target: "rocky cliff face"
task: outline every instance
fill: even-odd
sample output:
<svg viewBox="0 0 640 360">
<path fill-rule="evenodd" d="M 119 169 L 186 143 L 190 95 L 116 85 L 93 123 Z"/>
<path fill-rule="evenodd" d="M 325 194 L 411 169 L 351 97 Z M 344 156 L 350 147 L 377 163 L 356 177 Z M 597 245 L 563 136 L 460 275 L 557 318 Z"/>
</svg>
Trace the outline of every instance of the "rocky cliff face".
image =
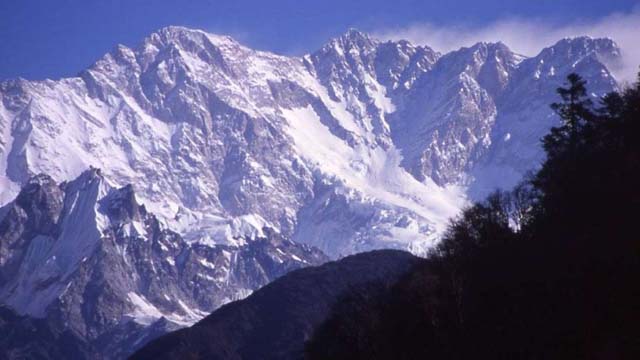
<svg viewBox="0 0 640 360">
<path fill-rule="evenodd" d="M 473 198 L 480 198 L 496 187 L 509 188 L 519 181 L 526 172 L 536 168 L 544 159 L 540 139 L 553 126 L 558 124 L 558 117 L 549 110 L 549 103 L 558 102 L 559 98 L 555 91 L 557 87 L 564 86 L 566 75 L 572 72 L 578 73 L 587 80 L 587 88 L 594 98 L 618 88 L 616 81 L 607 68 L 607 64 L 615 64 L 621 59 L 619 49 L 611 39 L 593 39 L 586 37 L 572 39 L 563 39 L 553 46 L 543 49 L 540 54 L 532 58 L 523 59 L 511 73 L 511 79 L 495 101 L 497 112 L 494 124 L 490 133 L 491 143 L 483 157 L 476 162 L 469 173 L 471 181 L 467 192 Z"/>
<path fill-rule="evenodd" d="M 75 180 L 60 185 L 44 174 L 30 179 L 15 201 L 2 208 L 4 216 L 0 224 L 0 242 L 2 249 L 0 301 L 20 314 L 46 320 L 58 332 L 67 331 L 86 342 L 89 348 L 102 354 L 123 356 L 142 344 L 152 331 L 155 336 L 194 322 L 225 303 L 241 298 L 292 269 L 326 261 L 326 257 L 318 251 L 286 240 L 273 230 L 265 229 L 264 237 L 237 239 L 243 246 L 222 245 L 210 246 L 187 242 L 178 234 L 162 226 L 154 216 L 138 203 L 132 187 L 113 188 L 96 168 L 83 173 Z"/>
</svg>

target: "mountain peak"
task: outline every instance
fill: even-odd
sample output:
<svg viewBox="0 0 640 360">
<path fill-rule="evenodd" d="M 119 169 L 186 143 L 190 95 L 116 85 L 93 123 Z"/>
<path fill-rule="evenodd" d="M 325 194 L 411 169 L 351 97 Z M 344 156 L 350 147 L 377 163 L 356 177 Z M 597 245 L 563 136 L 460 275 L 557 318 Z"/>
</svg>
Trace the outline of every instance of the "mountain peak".
<svg viewBox="0 0 640 360">
<path fill-rule="evenodd" d="M 575 37 L 565 37 L 547 49 L 553 49 L 558 52 L 570 54 L 581 54 L 585 55 L 594 51 L 599 55 L 606 55 L 618 57 L 620 56 L 620 49 L 617 43 L 612 39 L 607 37 L 601 38 L 596 38 L 589 36 L 579 36 Z"/>
<path fill-rule="evenodd" d="M 100 209 L 109 216 L 112 223 L 124 223 L 129 221 L 140 220 L 141 216 L 146 213 L 146 209 L 138 203 L 133 186 L 129 184 L 121 188 L 115 189 L 111 189 L 105 197 L 100 200 Z"/>
<path fill-rule="evenodd" d="M 200 37 L 209 35 L 223 37 L 227 37 L 229 36 L 212 34 L 199 29 L 187 28 L 189 27 L 171 25 L 159 29 L 150 35 L 152 36 L 156 34 L 165 38 L 172 39 L 183 37 Z"/>
<path fill-rule="evenodd" d="M 174 25 L 170 25 L 159 29 L 157 32 L 170 34 L 169 33 L 177 34 L 175 33 L 188 33 L 201 32 L 200 30 L 189 28 L 182 26 Z"/>
<path fill-rule="evenodd" d="M 73 192 L 81 192 L 90 189 L 94 189 L 93 201 L 95 202 L 99 198 L 103 197 L 112 187 L 110 183 L 105 178 L 101 170 L 101 169 L 91 166 L 87 170 L 83 171 L 77 178 L 62 185 L 65 190 L 69 190 Z"/>
<path fill-rule="evenodd" d="M 209 42 L 216 46 L 223 45 L 238 45 L 238 42 L 230 36 L 210 33 L 203 30 L 189 28 L 181 26 L 167 26 L 156 31 L 146 38 L 143 46 L 150 44 L 154 45 L 157 47 L 163 47 L 172 44 L 178 44 L 187 49 L 192 48 L 200 48 L 204 47 L 206 42 Z"/>
<path fill-rule="evenodd" d="M 590 36 L 579 36 L 575 37 L 567 37 L 560 40 L 553 45 L 543 49 L 536 58 L 540 61 L 564 63 L 568 61 L 573 68 L 579 63 L 590 59 L 595 60 L 612 68 L 617 67 L 622 59 L 621 51 L 617 43 L 610 38 L 594 38 Z"/>
<path fill-rule="evenodd" d="M 499 51 L 506 52 L 511 52 L 511 50 L 507 45 L 500 41 L 495 42 L 491 42 L 481 41 L 474 44 L 467 48 L 473 51 L 481 50 L 485 50 L 491 52 Z"/>
<path fill-rule="evenodd" d="M 354 28 L 350 28 L 348 31 L 338 37 L 333 39 L 328 45 L 331 46 L 339 46 L 345 50 L 353 49 L 354 48 L 363 50 L 364 49 L 371 49 L 376 46 L 377 42 L 376 40 L 371 38 L 368 34 L 360 31 Z"/>
<path fill-rule="evenodd" d="M 35 233 L 42 234 L 54 234 L 62 207 L 61 196 L 62 192 L 55 181 L 50 176 L 43 174 L 32 176 L 19 193 L 15 201 L 15 203 L 23 209 L 28 220 L 26 226 Z M 3 234 L 0 234 L 1 239 Z"/>
<path fill-rule="evenodd" d="M 48 175 L 43 173 L 32 176 L 27 182 L 25 188 L 28 188 L 32 186 L 46 186 L 51 184 L 55 184 L 55 181 Z"/>
<path fill-rule="evenodd" d="M 371 40 L 371 37 L 366 33 L 359 30 L 355 28 L 349 28 L 341 37 L 345 39 L 356 40 Z"/>
<path fill-rule="evenodd" d="M 90 166 L 87 170 L 83 171 L 81 175 L 77 178 L 89 182 L 95 180 L 104 180 L 104 177 L 100 168 L 95 168 L 97 167 Z"/>
</svg>

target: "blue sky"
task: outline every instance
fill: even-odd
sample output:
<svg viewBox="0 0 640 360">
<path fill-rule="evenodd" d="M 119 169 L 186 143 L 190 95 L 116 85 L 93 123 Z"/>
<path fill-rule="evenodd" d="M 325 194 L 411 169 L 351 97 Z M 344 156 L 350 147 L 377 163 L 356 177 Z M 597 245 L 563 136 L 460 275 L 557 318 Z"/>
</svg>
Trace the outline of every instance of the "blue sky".
<svg viewBox="0 0 640 360">
<path fill-rule="evenodd" d="M 250 1 L 242 0 L 186 0 L 182 1 L 162 0 L 1 0 L 0 5 L 0 79 L 23 77 L 29 79 L 57 78 L 74 75 L 119 43 L 133 46 L 152 31 L 167 25 L 182 25 L 231 35 L 251 47 L 287 54 L 301 54 L 316 49 L 329 39 L 353 27 L 385 37 L 392 38 L 405 35 L 415 41 L 448 44 L 445 36 L 438 39 L 427 36 L 437 29 L 447 29 L 447 36 L 457 38 L 460 32 L 477 33 L 479 29 L 499 37 L 492 29 L 498 29 L 506 36 L 510 28 L 494 27 L 499 23 L 525 21 L 533 29 L 541 22 L 548 31 L 570 24 L 588 29 L 592 28 L 591 24 L 614 18 L 637 12 L 639 2 L 628 0 L 533 0 L 529 1 L 467 0 L 426 1 L 404 0 L 313 0 Z M 633 26 L 636 22 L 625 18 Z M 606 25 L 600 30 L 608 32 Z"/>
</svg>

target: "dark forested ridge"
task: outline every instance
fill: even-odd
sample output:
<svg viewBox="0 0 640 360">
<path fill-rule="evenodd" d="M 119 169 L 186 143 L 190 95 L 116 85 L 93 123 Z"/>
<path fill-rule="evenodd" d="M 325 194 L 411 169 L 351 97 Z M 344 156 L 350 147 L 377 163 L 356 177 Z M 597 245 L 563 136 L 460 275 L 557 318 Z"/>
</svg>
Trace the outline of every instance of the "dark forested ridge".
<svg viewBox="0 0 640 360">
<path fill-rule="evenodd" d="M 132 359 L 298 359 L 303 356 L 305 341 L 310 338 L 315 328 L 325 320 L 333 306 L 345 292 L 359 293 L 363 298 L 374 297 L 395 283 L 414 266 L 419 262 L 418 258 L 406 252 L 395 250 L 379 250 L 354 255 L 316 267 L 309 267 L 291 272 L 260 289 L 245 299 L 225 305 L 193 326 L 163 336 L 151 342 L 133 355 Z"/>
<path fill-rule="evenodd" d="M 306 347 L 306 356 L 311 359 L 359 359 L 470 358 L 581 359 L 640 358 L 640 240 L 638 234 L 640 206 L 640 81 L 619 93 L 611 93 L 594 104 L 587 95 L 587 85 L 577 74 L 568 76 L 567 87 L 557 89 L 562 101 L 551 106 L 565 121 L 542 140 L 548 157 L 540 170 L 510 192 L 496 192 L 484 201 L 468 208 L 450 226 L 441 243 L 422 264 L 387 291 L 375 298 L 364 299 L 355 292 L 335 306 L 329 319 L 318 328 Z"/>
</svg>

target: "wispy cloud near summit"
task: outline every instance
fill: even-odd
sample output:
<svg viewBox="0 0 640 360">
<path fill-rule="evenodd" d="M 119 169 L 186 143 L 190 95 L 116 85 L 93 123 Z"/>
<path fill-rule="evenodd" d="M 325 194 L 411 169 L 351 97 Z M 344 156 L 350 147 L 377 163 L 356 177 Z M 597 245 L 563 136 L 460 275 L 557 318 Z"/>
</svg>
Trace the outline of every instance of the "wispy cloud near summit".
<svg viewBox="0 0 640 360">
<path fill-rule="evenodd" d="M 543 48 L 553 44 L 561 38 L 585 35 L 596 37 L 608 37 L 617 42 L 623 52 L 623 66 L 614 70 L 615 74 L 619 79 L 628 81 L 634 79 L 638 71 L 640 63 L 640 6 L 636 6 L 634 10 L 628 13 L 614 13 L 596 20 L 575 21 L 570 23 L 562 23 L 554 22 L 540 18 L 521 18 L 515 17 L 505 18 L 483 26 L 477 27 L 467 26 L 463 24 L 455 26 L 439 26 L 429 23 L 418 23 L 404 27 L 384 29 L 373 34 L 380 39 L 405 39 L 418 44 L 428 45 L 437 50 L 445 52 L 457 49 L 463 46 L 469 46 L 480 41 L 496 42 L 501 41 L 508 45 L 513 51 L 529 56 L 535 55 Z"/>
</svg>

